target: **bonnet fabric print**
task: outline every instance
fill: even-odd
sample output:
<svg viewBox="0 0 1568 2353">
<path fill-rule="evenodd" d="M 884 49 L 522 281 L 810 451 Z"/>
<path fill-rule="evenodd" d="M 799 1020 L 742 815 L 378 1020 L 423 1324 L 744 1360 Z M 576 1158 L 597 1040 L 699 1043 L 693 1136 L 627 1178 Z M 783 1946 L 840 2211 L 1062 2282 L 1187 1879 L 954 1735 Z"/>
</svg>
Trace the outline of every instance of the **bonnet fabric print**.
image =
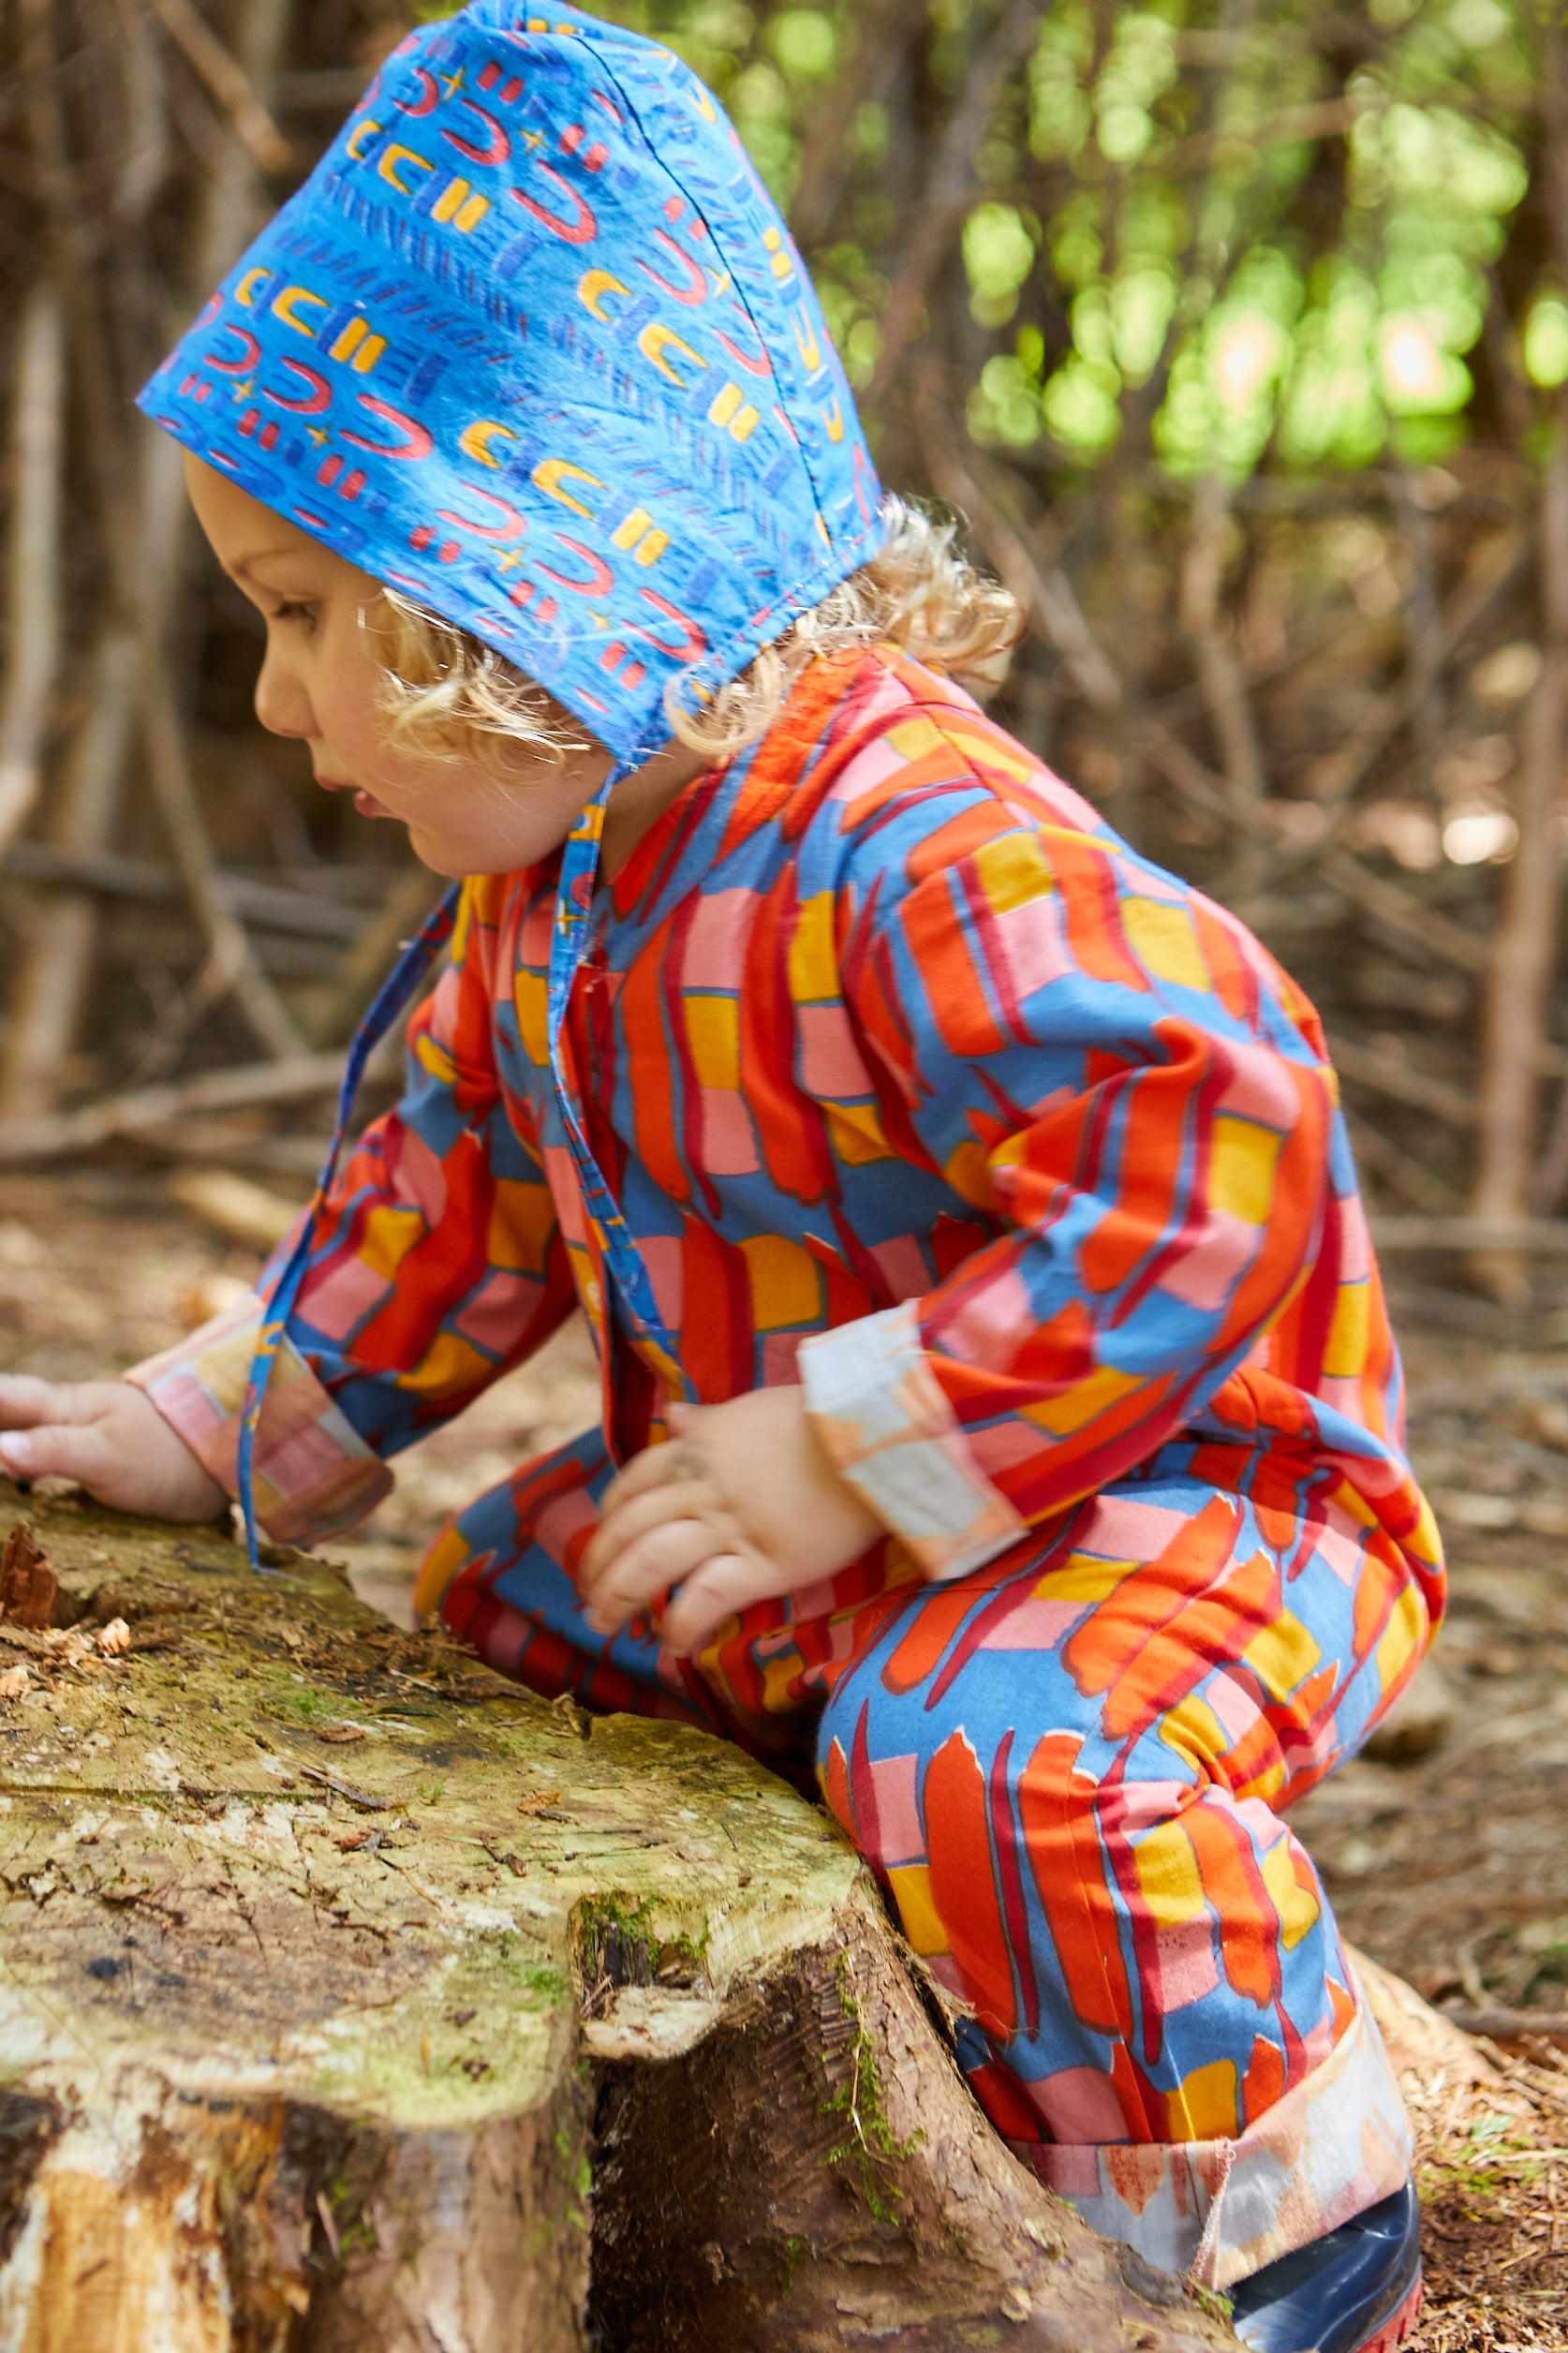
<svg viewBox="0 0 1568 2353">
<path fill-rule="evenodd" d="M 493 645 L 564 703 L 623 762 L 643 758 L 669 739 L 665 688 L 699 698 L 724 683 L 877 550 L 880 494 L 847 384 L 801 259 L 731 126 L 694 74 L 662 46 L 566 7 L 538 16 L 514 0 L 477 0 L 458 16 L 411 34 L 386 65 L 305 185 L 262 232 L 141 395 L 145 411 L 199 456 L 347 558 Z"/>
</svg>

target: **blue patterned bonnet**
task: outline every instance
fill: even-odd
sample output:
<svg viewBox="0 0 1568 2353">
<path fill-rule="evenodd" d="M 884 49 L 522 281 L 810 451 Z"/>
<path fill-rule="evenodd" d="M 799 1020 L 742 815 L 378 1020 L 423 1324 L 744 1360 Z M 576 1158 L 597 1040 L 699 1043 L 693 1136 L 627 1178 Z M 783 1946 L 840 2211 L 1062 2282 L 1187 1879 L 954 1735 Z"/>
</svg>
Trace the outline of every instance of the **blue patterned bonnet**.
<svg viewBox="0 0 1568 2353">
<path fill-rule="evenodd" d="M 513 0 L 476 0 L 457 16 L 413 32 L 392 54 L 311 177 L 257 239 L 141 395 L 142 408 L 190 450 L 340 555 L 483 640 L 544 686 L 624 762 L 668 740 L 664 690 L 710 695 L 877 550 L 880 493 L 847 383 L 798 253 L 727 119 L 694 74 L 666 48 L 568 7 L 537 15 Z"/>
</svg>

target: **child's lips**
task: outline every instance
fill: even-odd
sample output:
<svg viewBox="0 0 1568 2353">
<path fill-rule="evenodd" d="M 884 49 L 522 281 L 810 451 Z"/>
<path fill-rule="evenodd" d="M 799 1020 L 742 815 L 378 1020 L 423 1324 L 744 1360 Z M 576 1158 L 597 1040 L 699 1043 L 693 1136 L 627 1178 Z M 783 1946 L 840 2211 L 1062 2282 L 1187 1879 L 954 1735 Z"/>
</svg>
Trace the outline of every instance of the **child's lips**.
<svg viewBox="0 0 1568 2353">
<path fill-rule="evenodd" d="M 357 788 L 347 780 L 318 775 L 316 781 L 321 789 L 330 792 L 348 792 L 351 794 L 354 807 L 359 813 L 369 818 L 386 817 L 389 813 L 374 796 L 362 788 Z"/>
</svg>

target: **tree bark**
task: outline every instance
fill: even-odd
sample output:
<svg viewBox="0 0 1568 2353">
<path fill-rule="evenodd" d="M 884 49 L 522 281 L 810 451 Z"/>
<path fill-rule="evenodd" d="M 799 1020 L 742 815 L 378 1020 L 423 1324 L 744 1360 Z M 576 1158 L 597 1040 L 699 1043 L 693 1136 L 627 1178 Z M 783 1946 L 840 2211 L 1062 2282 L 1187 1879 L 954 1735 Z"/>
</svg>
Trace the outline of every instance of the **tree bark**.
<svg viewBox="0 0 1568 2353">
<path fill-rule="evenodd" d="M 1541 555 L 1541 673 L 1532 699 L 1516 793 L 1518 842 L 1507 872 L 1483 1012 L 1478 1151 L 1472 1207 L 1482 1217 L 1524 1216 L 1530 1211 L 1537 1140 L 1537 1101 L 1559 930 L 1560 858 L 1553 826 L 1568 729 L 1568 390 L 1558 393 L 1554 445 L 1544 482 Z M 1547 228 L 1559 270 L 1568 272 L 1568 46 L 1560 24 L 1548 14 L 1543 21 L 1543 160 Z M 1516 1253 L 1484 1253 L 1473 1263 L 1475 1277 L 1507 1305 L 1524 1306 L 1530 1294 L 1528 1266 Z"/>
<path fill-rule="evenodd" d="M 21 2353 L 111 2353 L 155 2344 L 162 2353 L 680 2353 L 1004 2345 L 1025 2353 L 1196 2353 L 1235 2340 L 1178 2283 L 1089 2232 L 1007 2152 L 964 2089 L 940 2023 L 857 1857 L 821 1813 L 730 1746 L 678 1725 L 588 1717 L 521 1693 L 441 1638 L 403 1633 L 362 1606 L 333 1566 L 281 1550 L 258 1578 L 224 1533 L 126 1520 L 72 1501 L 25 1501 L 0 1481 L 0 1536 L 26 1512 L 52 1576 L 15 1569 L 0 1637 L 0 2342 Z"/>
</svg>

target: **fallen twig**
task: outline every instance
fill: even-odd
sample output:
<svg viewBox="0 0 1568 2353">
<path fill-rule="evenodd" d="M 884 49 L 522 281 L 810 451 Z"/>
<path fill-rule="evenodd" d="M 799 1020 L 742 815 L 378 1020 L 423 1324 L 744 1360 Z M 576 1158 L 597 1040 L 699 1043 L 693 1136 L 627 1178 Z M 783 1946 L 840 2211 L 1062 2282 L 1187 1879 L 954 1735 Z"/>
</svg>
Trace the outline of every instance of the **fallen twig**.
<svg viewBox="0 0 1568 2353">
<path fill-rule="evenodd" d="M 303 1778 L 324 1786 L 363 1811 L 381 1812 L 394 1810 L 396 1801 L 369 1793 L 325 1768 L 306 1763 L 296 1763 L 296 1768 Z"/>
<path fill-rule="evenodd" d="M 343 1073 L 340 1054 L 302 1054 L 272 1063 L 244 1065 L 102 1100 L 78 1110 L 0 1125 L 0 1165 L 17 1165 L 93 1150 L 116 1138 L 154 1131 L 192 1116 L 299 1100 L 335 1091 Z"/>
</svg>

